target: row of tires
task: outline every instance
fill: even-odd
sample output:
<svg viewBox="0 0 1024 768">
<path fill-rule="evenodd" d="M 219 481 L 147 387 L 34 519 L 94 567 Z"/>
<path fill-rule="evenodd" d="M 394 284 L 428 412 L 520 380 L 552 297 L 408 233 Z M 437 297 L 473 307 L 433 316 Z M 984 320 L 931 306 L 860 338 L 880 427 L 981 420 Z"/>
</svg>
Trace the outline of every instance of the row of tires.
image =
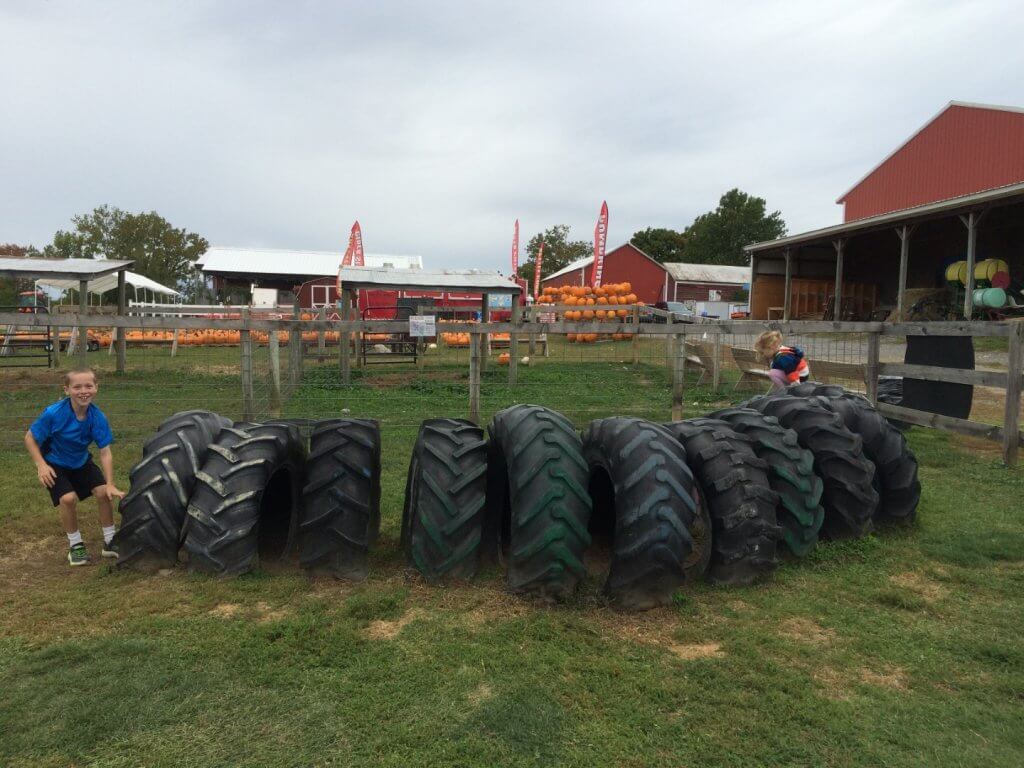
<svg viewBox="0 0 1024 768">
<path fill-rule="evenodd" d="M 878 523 L 910 524 L 914 519 L 920 494 L 916 462 L 903 437 L 864 398 L 827 385 L 803 384 L 704 417 L 664 425 L 622 416 L 594 421 L 580 434 L 562 414 L 537 405 L 517 405 L 496 413 L 487 430 L 461 419 L 432 419 L 422 423 L 409 464 L 401 529 L 402 544 L 410 564 L 430 582 L 472 578 L 483 563 L 501 562 L 510 590 L 564 599 L 573 594 L 587 570 L 584 560 L 594 539 L 606 542 L 609 561 L 603 590 L 612 601 L 631 610 L 661 605 L 686 580 L 705 578 L 717 584 L 746 584 L 770 575 L 782 556 L 805 557 L 821 538 L 863 537 Z M 303 568 L 347 578 L 363 578 L 380 523 L 380 436 L 376 422 L 358 419 L 235 425 L 214 414 L 199 411 L 176 414 L 145 444 L 143 460 L 131 470 L 131 490 L 121 504 L 122 524 L 114 543 L 121 567 L 149 569 L 174 565 L 184 548 L 190 570 L 237 575 L 254 567 L 260 556 L 281 556 L 297 550 Z"/>
</svg>

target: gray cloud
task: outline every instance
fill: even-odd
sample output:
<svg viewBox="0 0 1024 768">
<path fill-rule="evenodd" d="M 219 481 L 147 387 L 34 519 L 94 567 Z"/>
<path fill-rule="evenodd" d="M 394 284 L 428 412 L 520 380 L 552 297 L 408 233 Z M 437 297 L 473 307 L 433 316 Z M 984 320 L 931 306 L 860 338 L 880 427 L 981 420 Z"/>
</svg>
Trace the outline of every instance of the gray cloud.
<svg viewBox="0 0 1024 768">
<path fill-rule="evenodd" d="M 589 239 L 602 198 L 610 203 L 612 245 L 647 226 L 683 227 L 734 185 L 765 198 L 796 231 L 839 221 L 835 198 L 951 99 L 1023 105 L 1021 15 L 1011 2 L 764 3 L 692 4 L 644 1 L 608 8 L 592 3 L 211 3 L 0 3 L 0 34 L 7 62 L 0 78 L 7 118 L 0 122 L 0 241 L 44 244 L 74 216 L 106 202 L 130 210 L 153 210 L 219 244 L 342 249 L 351 220 L 360 218 L 370 251 L 421 253 L 429 266 L 506 267 L 512 221 L 519 216 L 525 236 L 557 223 L 571 224 L 574 237 Z"/>
</svg>

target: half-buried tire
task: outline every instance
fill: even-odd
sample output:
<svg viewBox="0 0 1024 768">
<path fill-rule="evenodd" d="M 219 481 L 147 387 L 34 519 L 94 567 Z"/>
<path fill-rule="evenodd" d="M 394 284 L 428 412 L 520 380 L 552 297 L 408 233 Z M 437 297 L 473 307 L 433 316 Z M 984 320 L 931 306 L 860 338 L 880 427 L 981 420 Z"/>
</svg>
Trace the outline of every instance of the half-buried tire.
<svg viewBox="0 0 1024 768">
<path fill-rule="evenodd" d="M 582 454 L 581 440 L 570 422 L 561 414 L 538 405 L 516 405 L 496 413 L 489 427 L 487 512 L 485 516 L 484 546 L 488 553 L 496 546 L 503 552 L 507 568 L 507 584 L 512 591 L 562 599 L 572 595 L 585 572 L 583 554 L 590 541 L 588 527 L 592 505 L 587 490 L 588 468 Z"/>
<path fill-rule="evenodd" d="M 831 410 L 821 398 L 802 398 L 782 394 L 760 397 L 749 401 L 749 406 L 767 415 L 775 417 L 781 425 L 796 432 L 800 445 L 813 453 L 815 473 L 823 480 L 822 504 L 825 514 L 821 532 L 824 537 L 837 539 L 861 537 L 871 530 L 873 516 L 878 504 L 878 494 L 873 484 L 875 466 L 864 456 L 861 438 L 846 428 L 840 416 Z"/>
<path fill-rule="evenodd" d="M 487 479 L 487 445 L 482 428 L 469 421 L 460 419 L 432 419 L 422 423 L 414 448 L 408 474 L 402 528 L 402 541 L 409 562 L 431 583 L 447 579 L 471 579 L 479 564 Z"/>
<path fill-rule="evenodd" d="M 593 522 L 612 531 L 610 570 L 603 591 L 620 607 L 630 610 L 643 610 L 667 603 L 686 577 L 686 565 L 693 551 L 692 527 L 698 510 L 693 491 L 694 480 L 684 451 L 669 431 L 659 425 L 637 418 L 616 417 L 592 421 L 583 434 L 583 450 L 590 472 L 589 491 L 594 501 Z"/>
<path fill-rule="evenodd" d="M 914 521 L 921 491 L 916 457 L 907 444 L 904 435 L 873 407 L 866 398 L 834 385 L 806 383 L 786 388 L 786 394 L 801 397 L 823 397 L 828 406 L 839 414 L 847 428 L 862 438 L 864 455 L 876 466 L 876 485 L 881 498 L 875 515 L 876 522 L 909 524 Z"/>
<path fill-rule="evenodd" d="M 215 443 L 210 446 L 208 458 L 196 476 L 196 485 L 189 502 L 185 544 L 190 571 L 224 575 L 238 575 L 252 570 L 260 560 L 284 557 L 291 549 L 300 501 L 305 459 L 304 441 L 295 426 L 271 423 L 252 427 L 248 430 L 225 428 Z"/>
<path fill-rule="evenodd" d="M 770 575 L 777 566 L 777 543 L 783 535 L 776 518 L 777 494 L 769 486 L 766 461 L 757 457 L 747 438 L 735 432 L 726 422 L 714 419 L 699 418 L 666 424 L 666 428 L 682 445 L 708 509 L 712 525 L 710 566 L 707 579 L 713 583 L 729 585 L 748 584 Z"/>
<path fill-rule="evenodd" d="M 327 419 L 315 426 L 310 438 L 310 453 L 307 462 L 307 480 L 303 490 L 301 519 L 299 525 L 301 565 L 314 573 L 354 580 L 364 579 L 368 572 L 368 557 L 379 533 L 380 513 L 381 446 L 379 424 L 372 419 Z"/>
<path fill-rule="evenodd" d="M 112 542 L 112 547 L 118 554 L 117 567 L 148 571 L 174 566 L 178 558 L 189 498 L 195 484 L 195 476 L 206 459 L 208 448 L 224 427 L 230 426 L 230 421 L 210 411 L 187 411 L 174 414 L 159 426 L 156 434 L 144 443 L 142 460 L 130 469 L 130 490 L 118 505 L 122 523 Z"/>
<path fill-rule="evenodd" d="M 756 455 L 767 463 L 768 483 L 779 496 L 779 503 L 776 509 L 777 522 L 783 527 L 783 542 L 793 555 L 801 557 L 809 553 L 816 545 L 824 516 L 824 511 L 821 505 L 823 486 L 821 479 L 813 472 L 813 453 L 801 447 L 795 432 L 780 425 L 777 419 L 750 408 L 727 408 L 711 414 L 711 418 L 723 420 L 736 432 L 748 438 Z"/>
</svg>

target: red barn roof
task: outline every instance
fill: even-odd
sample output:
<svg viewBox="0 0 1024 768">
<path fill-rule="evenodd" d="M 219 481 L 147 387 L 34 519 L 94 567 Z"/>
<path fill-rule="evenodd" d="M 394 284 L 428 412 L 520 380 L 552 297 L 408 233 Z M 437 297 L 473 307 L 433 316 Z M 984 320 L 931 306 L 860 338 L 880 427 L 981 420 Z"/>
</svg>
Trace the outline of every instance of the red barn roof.
<svg viewBox="0 0 1024 768">
<path fill-rule="evenodd" d="M 930 121 L 888 156 L 836 202 L 844 204 L 844 222 L 901 210 L 1024 181 L 1024 109 L 951 101 Z"/>
</svg>

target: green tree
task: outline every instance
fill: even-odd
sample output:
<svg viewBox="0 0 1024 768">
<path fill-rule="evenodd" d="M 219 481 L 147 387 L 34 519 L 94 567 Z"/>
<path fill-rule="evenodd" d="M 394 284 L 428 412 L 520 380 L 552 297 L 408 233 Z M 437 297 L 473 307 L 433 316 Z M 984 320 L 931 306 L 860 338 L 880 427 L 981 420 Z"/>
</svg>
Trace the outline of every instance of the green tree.
<svg viewBox="0 0 1024 768">
<path fill-rule="evenodd" d="M 697 217 L 683 234 L 686 240 L 686 260 L 691 263 L 715 264 L 745 266 L 749 264 L 749 258 L 742 248 L 752 243 L 770 240 L 785 236 L 787 229 L 780 212 L 766 213 L 766 202 L 763 198 L 753 197 L 737 189 L 732 189 L 722 196 L 716 209 Z"/>
<path fill-rule="evenodd" d="M 684 255 L 686 242 L 685 234 L 666 228 L 649 228 L 635 233 L 631 239 L 631 243 L 655 260 L 661 263 L 685 261 Z"/>
<path fill-rule="evenodd" d="M 208 249 L 208 241 L 199 235 L 173 226 L 155 212 L 133 214 L 105 205 L 97 208 L 90 214 L 75 216 L 73 231 L 59 231 L 55 234 L 53 242 L 44 249 L 44 256 L 71 258 L 102 258 L 134 260 L 132 270 L 174 289 L 190 279 L 196 259 Z"/>
<path fill-rule="evenodd" d="M 528 241 L 519 270 L 520 277 L 526 280 L 529 291 L 532 293 L 536 258 L 541 242 L 545 243 L 541 268 L 541 278 L 550 275 L 566 266 L 571 262 L 591 256 L 593 252 L 593 243 L 581 240 L 573 241 L 568 240 L 570 229 L 568 225 L 556 225 L 540 233 L 536 234 Z"/>
</svg>

